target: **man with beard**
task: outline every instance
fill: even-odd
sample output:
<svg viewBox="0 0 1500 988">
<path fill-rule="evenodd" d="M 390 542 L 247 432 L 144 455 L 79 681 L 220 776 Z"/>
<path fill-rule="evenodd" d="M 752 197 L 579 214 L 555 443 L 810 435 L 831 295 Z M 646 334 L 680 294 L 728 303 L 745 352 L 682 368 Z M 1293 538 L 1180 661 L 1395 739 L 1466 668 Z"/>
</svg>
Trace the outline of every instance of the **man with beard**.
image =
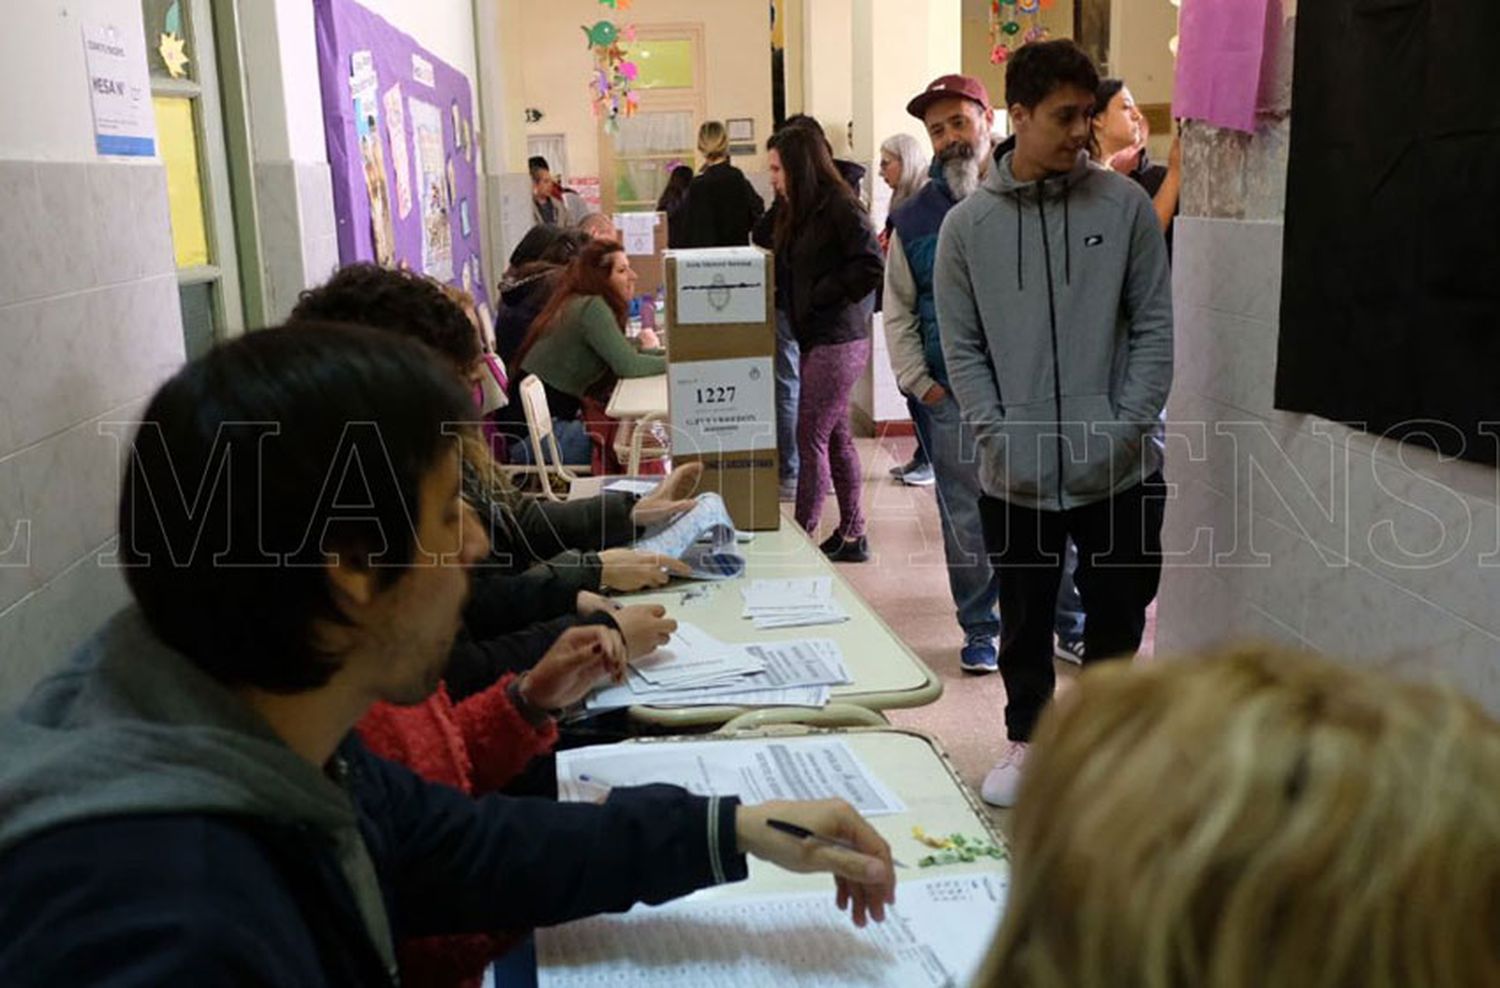
<svg viewBox="0 0 1500 988">
<path fill-rule="evenodd" d="M 1159 583 L 1164 498 L 1162 414 L 1172 380 L 1173 336 L 1171 282 L 1166 247 L 1152 202 L 1139 186 L 1117 173 L 1090 165 L 1088 152 L 1098 75 L 1088 56 L 1070 41 L 1028 43 L 1011 58 L 1006 73 L 1006 100 L 1016 136 L 1015 149 L 992 160 L 978 191 L 950 212 L 939 235 L 935 278 L 942 347 L 949 378 L 979 450 L 980 514 L 986 547 L 997 570 L 1005 628 L 999 662 L 1006 689 L 1008 742 L 981 789 L 987 803 L 1012 805 L 1033 728 L 1055 685 L 1051 643 L 1052 620 L 1069 537 L 1078 545 L 1078 589 L 1086 611 L 1084 660 L 1088 663 L 1133 655 L 1141 643 L 1147 610 Z"/>
<path fill-rule="evenodd" d="M 979 516 L 981 491 L 971 435 L 962 429 L 959 406 L 950 389 L 941 345 L 934 292 L 934 268 L 939 231 L 947 212 L 977 190 L 989 167 L 994 115 L 984 83 L 967 76 L 946 74 L 909 102 L 907 112 L 924 123 L 934 150 L 929 183 L 893 212 L 884 294 L 884 323 L 892 369 L 903 392 L 917 399 L 915 423 L 919 441 L 932 460 L 951 592 L 966 641 L 960 653 L 960 668 L 973 675 L 996 672 L 1001 617 L 997 612 L 999 589 L 995 572 L 987 558 Z M 1068 572 L 1058 605 L 1058 637 L 1066 642 L 1082 622 Z"/>
</svg>

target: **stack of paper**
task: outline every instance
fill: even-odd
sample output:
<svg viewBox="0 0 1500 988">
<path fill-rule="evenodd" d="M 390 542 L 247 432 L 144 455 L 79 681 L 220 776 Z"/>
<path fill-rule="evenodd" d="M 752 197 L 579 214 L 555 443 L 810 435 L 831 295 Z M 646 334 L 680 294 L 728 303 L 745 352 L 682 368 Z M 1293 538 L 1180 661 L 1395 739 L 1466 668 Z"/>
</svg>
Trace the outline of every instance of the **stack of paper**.
<svg viewBox="0 0 1500 988">
<path fill-rule="evenodd" d="M 682 623 L 666 645 L 632 663 L 633 671 L 652 689 L 691 689 L 735 683 L 743 678 L 764 671 L 764 662 L 744 649 L 720 642 L 695 625 Z"/>
<path fill-rule="evenodd" d="M 725 645 L 690 625 L 681 625 L 666 650 L 672 653 L 668 661 L 638 660 L 631 668 L 624 684 L 607 686 L 594 692 L 585 703 L 588 710 L 598 711 L 644 704 L 663 706 L 823 706 L 828 702 L 829 686 L 851 681 L 838 646 L 830 640 L 818 639 L 750 645 Z M 684 626 L 689 634 L 683 639 Z"/>
<path fill-rule="evenodd" d="M 745 602 L 743 616 L 754 620 L 755 629 L 762 630 L 840 623 L 849 619 L 849 614 L 832 598 L 832 577 L 825 577 L 798 579 L 756 579 L 742 589 Z"/>
</svg>

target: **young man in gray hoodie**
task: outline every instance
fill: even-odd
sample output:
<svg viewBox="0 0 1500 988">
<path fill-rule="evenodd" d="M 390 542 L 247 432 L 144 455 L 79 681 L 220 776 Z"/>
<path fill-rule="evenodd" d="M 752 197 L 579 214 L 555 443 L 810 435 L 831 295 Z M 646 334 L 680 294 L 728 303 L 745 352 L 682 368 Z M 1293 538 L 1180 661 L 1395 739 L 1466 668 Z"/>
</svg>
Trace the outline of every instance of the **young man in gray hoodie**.
<svg viewBox="0 0 1500 988">
<path fill-rule="evenodd" d="M 985 544 L 998 572 L 1003 632 L 999 663 L 1007 694 L 1005 751 L 984 782 L 982 796 L 996 806 L 1012 804 L 1031 732 L 1054 687 L 1050 631 L 1067 538 L 1078 546 L 1077 584 L 1086 614 L 1084 657 L 1089 662 L 1134 654 L 1159 580 L 1163 500 L 1161 419 L 1172 377 L 1172 304 L 1166 247 L 1149 198 L 1130 179 L 1090 165 L 1087 149 L 1098 74 L 1086 55 L 1069 40 L 1029 44 L 1016 53 L 1006 69 L 1006 97 L 1017 143 L 993 163 L 979 191 L 948 212 L 939 238 L 935 283 L 941 341 L 951 387 L 977 440 Z"/>
</svg>

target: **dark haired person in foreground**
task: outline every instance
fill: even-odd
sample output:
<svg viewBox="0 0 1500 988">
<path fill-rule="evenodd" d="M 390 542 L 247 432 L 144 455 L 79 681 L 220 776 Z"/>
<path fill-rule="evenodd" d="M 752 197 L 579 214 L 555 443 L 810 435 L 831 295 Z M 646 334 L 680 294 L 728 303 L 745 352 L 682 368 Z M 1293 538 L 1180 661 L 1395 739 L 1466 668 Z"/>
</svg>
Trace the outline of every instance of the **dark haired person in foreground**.
<svg viewBox="0 0 1500 988">
<path fill-rule="evenodd" d="M 151 400 L 130 452 L 120 505 L 120 555 L 134 600 L 0 726 L 0 984 L 393 985 L 396 938 L 526 927 L 663 900 L 746 875 L 746 853 L 798 870 L 831 870 L 856 922 L 881 918 L 894 886 L 888 846 L 851 808 L 837 801 L 741 806 L 735 798 L 702 798 L 668 785 L 615 789 L 602 806 L 462 795 L 367 753 L 349 732 L 372 702 L 418 703 L 436 686 L 460 620 L 472 563 L 487 550 L 481 527 L 462 499 L 459 454 L 443 423 L 464 420 L 468 399 L 451 374 L 417 344 L 365 329 L 307 326 L 253 332 L 180 370 Z M 765 826 L 771 815 L 856 843 L 863 853 L 805 844 Z"/>
<path fill-rule="evenodd" d="M 1088 153 L 1099 76 L 1086 54 L 1068 40 L 1027 44 L 1008 62 L 1005 94 L 1016 137 L 1014 149 L 994 159 L 978 191 L 948 212 L 939 237 L 935 274 L 938 325 L 951 388 L 979 446 L 980 518 L 988 552 L 996 567 L 1003 629 L 998 665 L 1006 686 L 1008 742 L 981 789 L 986 802 L 1011 806 L 1034 724 L 1054 689 L 1052 630 L 1068 538 L 1078 546 L 1076 581 L 1085 614 L 1084 662 L 1133 655 L 1142 640 L 1146 609 L 1156 593 L 1161 565 L 1163 412 L 1173 373 L 1172 289 L 1166 248 L 1152 203 L 1138 185 L 1118 173 L 1091 165 Z"/>
</svg>

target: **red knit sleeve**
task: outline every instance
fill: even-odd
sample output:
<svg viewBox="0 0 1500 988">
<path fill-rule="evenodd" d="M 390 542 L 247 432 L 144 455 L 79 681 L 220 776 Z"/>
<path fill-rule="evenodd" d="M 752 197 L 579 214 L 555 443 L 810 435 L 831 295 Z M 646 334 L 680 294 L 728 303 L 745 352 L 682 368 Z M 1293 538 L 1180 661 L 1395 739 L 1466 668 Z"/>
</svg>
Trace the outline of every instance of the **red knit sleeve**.
<svg viewBox="0 0 1500 988">
<path fill-rule="evenodd" d="M 406 765 L 426 780 L 452 786 L 468 793 L 473 794 L 469 760 L 464 750 L 464 742 L 455 719 L 452 701 L 441 687 L 422 704 L 406 707 L 385 703 L 375 703 L 357 725 L 357 732 L 368 748 L 380 757 Z"/>
<path fill-rule="evenodd" d="M 501 788 L 515 777 L 533 757 L 551 750 L 558 737 L 557 725 L 550 719 L 543 727 L 533 727 L 514 706 L 505 689 L 516 676 L 508 674 L 491 687 L 460 702 L 454 707 L 455 718 L 466 747 L 472 769 L 473 793 L 480 794 Z"/>
<path fill-rule="evenodd" d="M 408 939 L 397 946 L 403 988 L 480 988 L 486 965 L 508 951 L 523 939 L 524 933 L 502 933 Z"/>
</svg>

